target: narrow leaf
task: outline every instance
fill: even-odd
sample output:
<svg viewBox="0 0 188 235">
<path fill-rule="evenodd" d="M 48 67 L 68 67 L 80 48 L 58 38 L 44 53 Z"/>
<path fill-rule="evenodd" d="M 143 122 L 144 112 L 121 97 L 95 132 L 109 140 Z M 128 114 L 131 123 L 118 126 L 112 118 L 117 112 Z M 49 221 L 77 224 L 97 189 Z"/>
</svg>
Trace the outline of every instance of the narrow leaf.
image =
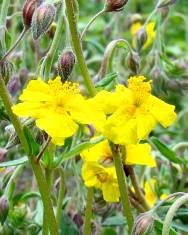
<svg viewBox="0 0 188 235">
<path fill-rule="evenodd" d="M 151 139 L 154 144 L 163 156 L 165 157 L 172 162 L 179 164 L 184 163 L 184 160 L 178 157 L 177 156 L 175 152 L 170 149 L 164 144 L 155 137 L 152 137 Z"/>
<path fill-rule="evenodd" d="M 28 158 L 26 157 L 22 157 L 22 158 L 10 161 L 0 163 L 0 168 L 8 167 L 21 165 L 26 163 L 28 160 Z"/>
</svg>

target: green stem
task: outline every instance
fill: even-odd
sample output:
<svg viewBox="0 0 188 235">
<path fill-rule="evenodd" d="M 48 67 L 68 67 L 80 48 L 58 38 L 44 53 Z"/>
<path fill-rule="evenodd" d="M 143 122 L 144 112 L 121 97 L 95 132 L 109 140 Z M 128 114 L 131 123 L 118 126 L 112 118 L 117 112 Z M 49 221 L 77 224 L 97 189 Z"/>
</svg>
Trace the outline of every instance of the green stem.
<svg viewBox="0 0 188 235">
<path fill-rule="evenodd" d="M 162 234 L 163 235 L 169 235 L 172 222 L 173 219 L 178 209 L 184 204 L 188 201 L 188 194 L 185 194 L 185 195 L 176 200 L 173 204 L 168 211 L 167 215 L 166 215 L 163 227 Z"/>
<path fill-rule="evenodd" d="M 150 210 L 150 207 L 143 194 L 139 185 L 135 172 L 132 166 L 128 166 L 127 168 L 130 175 L 131 181 L 135 191 L 136 195 L 138 198 L 138 199 L 143 206 L 146 210 Z"/>
<path fill-rule="evenodd" d="M 0 39 L 3 50 L 4 53 L 6 50 L 5 36 L 6 22 L 8 11 L 10 3 L 10 0 L 3 0 L 2 4 L 1 5 L 0 20 Z"/>
<path fill-rule="evenodd" d="M 94 191 L 93 193 L 93 188 L 88 188 L 87 199 L 86 209 L 85 218 L 84 233 L 84 235 L 90 235 L 91 233 L 91 226 L 92 210 L 92 205 L 93 195 Z"/>
<path fill-rule="evenodd" d="M 13 45 L 3 56 L 0 60 L 0 65 L 5 61 L 3 60 L 7 60 L 6 59 L 18 45 L 19 43 L 23 38 L 28 29 L 26 28 L 24 28 L 17 39 Z"/>
<path fill-rule="evenodd" d="M 132 229 L 134 221 L 133 216 L 131 211 L 131 207 L 130 202 L 128 195 L 127 183 L 123 167 L 121 156 L 119 150 L 117 150 L 118 146 L 112 146 L 113 154 L 113 158 L 116 170 L 117 178 L 118 181 L 121 198 L 122 203 L 123 207 L 124 214 L 127 219 L 129 234 L 131 234 Z"/>
<path fill-rule="evenodd" d="M 86 26 L 81 35 L 81 39 L 82 41 L 86 33 L 89 29 L 92 24 L 98 17 L 102 15 L 106 12 L 105 9 L 104 7 L 104 9 L 97 13 L 89 22 Z"/>
<path fill-rule="evenodd" d="M 64 194 L 65 194 L 65 179 L 64 172 L 63 168 L 59 168 L 61 169 L 58 169 L 60 174 L 60 182 L 59 191 L 57 205 L 56 215 L 56 219 L 58 227 L 60 226 L 61 220 L 62 207 Z"/>
<path fill-rule="evenodd" d="M 40 164 L 36 163 L 36 158 L 33 156 L 28 156 L 28 159 L 31 165 L 37 181 L 43 204 L 44 210 L 48 216 L 48 223 L 51 234 L 52 235 L 57 235 L 58 233 L 57 226 L 54 213 L 49 190 L 44 174 L 42 168 Z M 9 93 L 8 92 L 4 82 L 2 78 L 0 78 L 0 95 L 1 97 L 8 114 L 11 121 L 22 144 L 27 154 L 29 151 L 27 140 L 24 135 L 21 123 L 18 118 L 14 115 L 11 108 L 12 104 Z"/>
<path fill-rule="evenodd" d="M 89 73 L 84 57 L 83 53 L 82 48 L 80 37 L 77 29 L 76 18 L 74 13 L 73 0 L 65 0 L 66 3 L 67 13 L 69 25 L 72 41 L 72 42 L 74 49 L 78 62 L 80 68 L 84 81 L 86 87 L 88 91 L 90 96 L 94 96 L 96 92 L 90 76 Z"/>
<path fill-rule="evenodd" d="M 47 81 L 48 81 L 50 74 L 51 69 L 55 54 L 61 41 L 63 34 L 63 30 L 62 32 L 63 27 L 64 17 L 64 6 L 62 6 L 62 7 L 58 21 L 57 26 L 57 27 L 52 43 L 50 48 L 41 66 L 41 70 L 45 69 L 44 70 L 44 80 Z M 43 74 L 43 71 L 42 72 Z"/>
</svg>

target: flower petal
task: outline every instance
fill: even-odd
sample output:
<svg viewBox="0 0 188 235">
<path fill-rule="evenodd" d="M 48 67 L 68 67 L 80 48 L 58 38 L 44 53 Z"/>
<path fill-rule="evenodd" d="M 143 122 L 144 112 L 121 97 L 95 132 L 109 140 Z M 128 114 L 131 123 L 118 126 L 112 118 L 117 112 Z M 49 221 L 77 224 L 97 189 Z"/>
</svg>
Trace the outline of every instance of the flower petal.
<svg viewBox="0 0 188 235">
<path fill-rule="evenodd" d="M 151 155 L 151 147 L 150 145 L 146 143 L 147 144 L 127 145 L 126 146 L 126 153 L 125 164 L 130 165 L 146 165 L 151 167 L 155 167 L 156 165 L 156 163 L 154 159 Z"/>
<path fill-rule="evenodd" d="M 168 104 L 161 100 L 156 97 L 152 96 L 151 95 L 148 101 L 148 108 L 150 112 L 163 127 L 167 127 L 171 125 L 175 120 L 176 119 L 175 106 L 171 105 Z"/>
</svg>

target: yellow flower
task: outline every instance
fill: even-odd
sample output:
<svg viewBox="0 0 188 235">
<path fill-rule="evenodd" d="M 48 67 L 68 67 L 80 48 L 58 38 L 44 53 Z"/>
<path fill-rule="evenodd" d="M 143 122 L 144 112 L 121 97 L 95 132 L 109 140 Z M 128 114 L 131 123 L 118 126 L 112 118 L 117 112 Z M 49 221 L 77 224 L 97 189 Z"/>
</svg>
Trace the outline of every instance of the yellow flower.
<svg viewBox="0 0 188 235">
<path fill-rule="evenodd" d="M 154 159 L 151 155 L 151 148 L 149 144 L 140 144 L 132 145 L 127 144 L 129 145 L 125 145 L 126 156 L 123 156 L 124 162 L 124 164 L 129 165 L 146 165 L 151 167 L 155 167 L 156 163 Z M 109 144 L 107 140 L 105 140 L 101 142 L 95 145 L 95 146 L 83 151 L 81 154 L 82 159 L 86 162 L 96 162 L 104 166 L 112 166 L 113 164 L 113 158 L 111 149 Z"/>
<path fill-rule="evenodd" d="M 80 93 L 77 83 L 73 83 L 69 82 L 62 83 L 60 77 L 58 77 L 54 80 L 50 80 L 46 83 L 40 79 L 35 80 L 31 80 L 21 96 L 19 98 L 22 102 L 12 107 L 13 112 L 17 115 L 23 117 L 31 117 L 36 119 L 36 126 L 41 129 L 45 131 L 48 135 L 52 137 L 53 142 L 58 145 L 64 145 L 64 139 L 73 135 L 77 131 L 78 127 L 78 123 L 83 124 L 94 124 L 99 128 L 103 123 L 105 119 L 104 114 L 93 105 L 91 108 L 90 101 L 85 99 Z"/>
<path fill-rule="evenodd" d="M 146 181 L 144 185 L 145 197 L 147 201 L 151 207 L 155 204 L 157 198 L 156 197 L 154 191 L 154 187 L 156 182 L 153 178 L 150 183 L 147 182 Z"/>
<path fill-rule="evenodd" d="M 101 107 L 106 114 L 108 114 L 108 118 L 104 125 L 103 131 L 103 135 L 105 136 L 116 144 L 126 145 L 127 144 L 137 144 L 141 140 L 146 139 L 149 134 L 156 126 L 159 122 L 165 128 L 171 125 L 176 119 L 175 106 L 167 104 L 155 96 L 151 95 L 151 82 L 145 82 L 146 78 L 142 76 L 132 77 L 128 80 L 128 88 L 122 85 L 117 85 L 115 92 L 109 92 L 105 91 L 99 92 L 95 98 L 94 97 L 94 102 L 101 106 Z"/>
<path fill-rule="evenodd" d="M 149 47 L 153 42 L 156 36 L 156 32 L 154 31 L 155 25 L 155 23 L 153 22 L 149 22 L 146 26 L 147 37 L 147 41 L 145 43 L 143 47 L 145 49 Z M 139 22 L 135 23 L 131 26 L 130 32 L 131 30 L 131 35 L 134 37 L 136 33 L 142 26 L 143 25 Z M 133 47 L 135 47 L 135 42 L 133 39 Z"/>
<path fill-rule="evenodd" d="M 95 162 L 86 162 L 83 164 L 82 171 L 82 176 L 87 187 L 95 187 L 102 190 L 104 200 L 108 202 L 118 202 L 119 200 L 120 194 L 117 179 L 115 168 L 116 167 L 104 167 Z"/>
<path fill-rule="evenodd" d="M 153 179 L 149 182 L 151 183 L 145 182 L 144 186 L 145 196 L 145 197 L 147 201 L 151 207 L 154 205 L 157 200 L 157 196 L 155 194 L 154 190 L 156 182 L 156 181 L 157 180 Z M 163 200 L 167 198 L 167 194 L 165 194 L 163 193 L 160 197 L 161 200 Z"/>
</svg>

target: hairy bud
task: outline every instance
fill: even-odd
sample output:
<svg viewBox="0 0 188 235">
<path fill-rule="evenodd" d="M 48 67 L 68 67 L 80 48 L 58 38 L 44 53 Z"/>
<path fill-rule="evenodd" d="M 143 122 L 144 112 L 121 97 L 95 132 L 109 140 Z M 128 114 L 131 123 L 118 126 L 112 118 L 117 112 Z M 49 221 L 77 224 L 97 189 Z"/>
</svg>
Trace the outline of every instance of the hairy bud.
<svg viewBox="0 0 188 235">
<path fill-rule="evenodd" d="M 3 225 L 8 215 L 9 209 L 9 205 L 7 197 L 4 195 L 0 198 L 0 221 L 2 225 Z"/>
<path fill-rule="evenodd" d="M 32 31 L 33 39 L 35 40 L 39 38 L 42 34 L 46 32 L 52 23 L 55 17 L 56 11 L 55 7 L 52 4 L 48 3 L 47 4 L 43 4 L 38 7 L 35 11 L 32 20 Z"/>
<path fill-rule="evenodd" d="M 140 58 L 138 53 L 134 52 L 130 52 L 127 56 L 126 61 L 128 67 L 132 72 L 137 74 L 139 70 L 140 62 Z"/>
<path fill-rule="evenodd" d="M 146 214 L 141 214 L 137 219 L 135 222 L 133 229 L 132 235 L 138 235 L 151 234 L 153 228 L 154 222 L 154 220 L 152 216 L 145 213 Z"/>
<path fill-rule="evenodd" d="M 106 0 L 105 9 L 106 12 L 120 11 L 124 9 L 122 8 L 127 4 L 128 0 Z"/>
<path fill-rule="evenodd" d="M 36 9 L 38 4 L 38 0 L 26 0 L 26 1 L 23 8 L 23 20 L 25 28 L 30 28 L 32 20 L 33 15 L 35 10 Z"/>
<path fill-rule="evenodd" d="M 12 74 L 13 70 L 13 66 L 9 61 L 5 60 L 0 64 L 0 77 L 2 77 L 6 84 L 7 84 L 7 83 L 9 80 Z"/>
<path fill-rule="evenodd" d="M 75 64 L 75 56 L 72 50 L 70 49 L 66 49 L 60 56 L 58 62 L 58 72 L 60 76 L 62 79 L 62 81 L 66 81 L 71 74 Z"/>
</svg>

